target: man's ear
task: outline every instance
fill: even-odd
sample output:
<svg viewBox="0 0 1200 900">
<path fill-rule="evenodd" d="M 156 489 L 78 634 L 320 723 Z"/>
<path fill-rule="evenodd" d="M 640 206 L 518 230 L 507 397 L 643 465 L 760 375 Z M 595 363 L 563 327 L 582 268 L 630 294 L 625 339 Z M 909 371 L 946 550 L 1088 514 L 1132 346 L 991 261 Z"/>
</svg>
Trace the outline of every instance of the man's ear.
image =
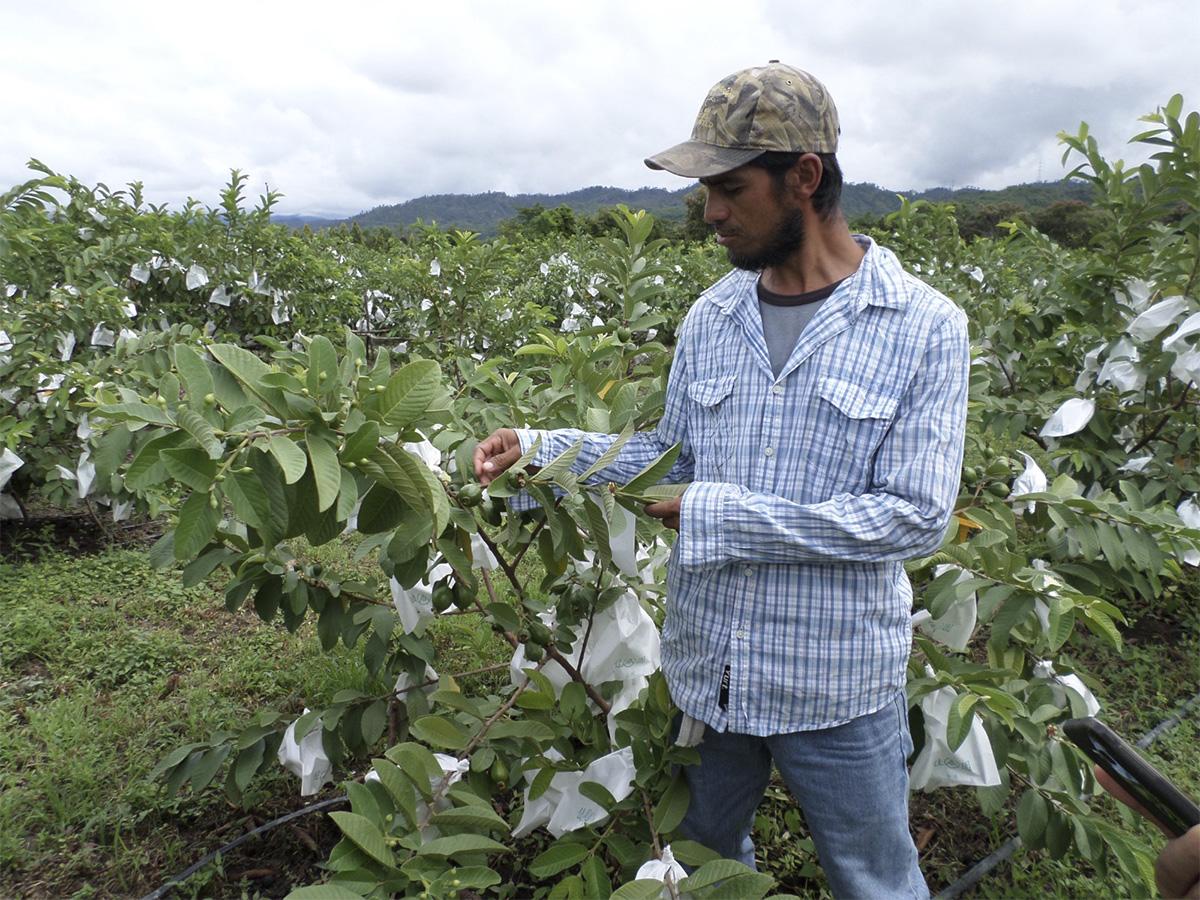
<svg viewBox="0 0 1200 900">
<path fill-rule="evenodd" d="M 801 156 L 787 173 L 785 179 L 788 191 L 795 200 L 809 200 L 818 188 L 823 174 L 823 165 L 819 156 L 814 153 L 807 153 Z"/>
</svg>

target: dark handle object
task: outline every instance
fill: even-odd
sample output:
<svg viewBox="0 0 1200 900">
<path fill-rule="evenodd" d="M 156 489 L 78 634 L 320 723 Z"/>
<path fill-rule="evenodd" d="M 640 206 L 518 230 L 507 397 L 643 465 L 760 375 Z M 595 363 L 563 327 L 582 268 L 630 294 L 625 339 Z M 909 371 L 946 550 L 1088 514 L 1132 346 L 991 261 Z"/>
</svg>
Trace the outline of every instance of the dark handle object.
<svg viewBox="0 0 1200 900">
<path fill-rule="evenodd" d="M 1177 837 L 1200 823 L 1200 807 L 1142 757 L 1116 733 L 1093 717 L 1070 719 L 1061 726 L 1068 737 L 1132 796 L 1159 822 Z"/>
</svg>

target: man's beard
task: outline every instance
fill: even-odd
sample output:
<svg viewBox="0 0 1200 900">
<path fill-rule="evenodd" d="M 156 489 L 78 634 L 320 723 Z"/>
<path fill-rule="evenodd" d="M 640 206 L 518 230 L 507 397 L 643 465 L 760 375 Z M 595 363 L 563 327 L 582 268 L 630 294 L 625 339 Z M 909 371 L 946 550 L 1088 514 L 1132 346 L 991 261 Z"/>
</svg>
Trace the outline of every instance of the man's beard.
<svg viewBox="0 0 1200 900">
<path fill-rule="evenodd" d="M 756 252 L 739 253 L 731 248 L 727 248 L 728 261 L 736 268 L 747 270 L 758 271 L 783 264 L 804 244 L 805 232 L 803 217 L 799 210 L 792 210 L 785 213 L 778 227 L 769 239 L 766 245 Z"/>
</svg>

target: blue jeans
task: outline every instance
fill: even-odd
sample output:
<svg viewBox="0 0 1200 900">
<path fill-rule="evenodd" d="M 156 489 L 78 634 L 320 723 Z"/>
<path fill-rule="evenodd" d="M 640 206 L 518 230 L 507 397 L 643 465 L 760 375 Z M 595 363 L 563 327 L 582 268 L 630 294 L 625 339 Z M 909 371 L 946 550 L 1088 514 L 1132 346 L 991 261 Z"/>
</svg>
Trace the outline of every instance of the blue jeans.
<svg viewBox="0 0 1200 900">
<path fill-rule="evenodd" d="M 692 800 L 679 831 L 726 857 L 754 866 L 754 849 L 750 834 L 755 811 L 763 796 L 774 762 L 803 812 L 833 895 L 839 898 L 925 898 L 929 896 L 909 829 L 907 756 L 912 749 L 903 690 L 879 711 L 829 729 L 760 737 L 707 730 L 699 746 L 700 764 L 685 768 Z"/>
</svg>

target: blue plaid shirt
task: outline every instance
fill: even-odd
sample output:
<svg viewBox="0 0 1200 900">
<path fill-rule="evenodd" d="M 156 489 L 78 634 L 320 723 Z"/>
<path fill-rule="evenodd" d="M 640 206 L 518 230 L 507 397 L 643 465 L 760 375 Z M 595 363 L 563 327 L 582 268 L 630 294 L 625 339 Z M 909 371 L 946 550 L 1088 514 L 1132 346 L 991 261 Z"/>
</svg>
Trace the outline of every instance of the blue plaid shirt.
<svg viewBox="0 0 1200 900">
<path fill-rule="evenodd" d="M 827 299 L 802 334 L 778 378 L 771 371 L 756 295 L 756 273 L 734 270 L 700 295 L 679 330 L 663 416 L 655 431 L 638 433 L 596 480 L 623 482 L 677 441 L 683 449 L 666 482 L 693 482 L 683 497 L 679 533 L 668 569 L 668 607 L 662 635 L 663 668 L 674 700 L 683 711 L 720 731 L 765 735 L 829 727 L 878 710 L 903 686 L 911 639 L 911 588 L 902 560 L 930 554 L 939 546 L 956 498 L 963 446 L 969 362 L 966 316 L 951 301 L 903 270 L 895 255 L 862 236 L 855 237 L 866 252 L 858 270 Z M 614 435 L 518 429 L 523 449 L 543 438 L 536 463 L 543 464 L 584 437 L 575 470 L 589 467 L 613 441 Z"/>
</svg>

